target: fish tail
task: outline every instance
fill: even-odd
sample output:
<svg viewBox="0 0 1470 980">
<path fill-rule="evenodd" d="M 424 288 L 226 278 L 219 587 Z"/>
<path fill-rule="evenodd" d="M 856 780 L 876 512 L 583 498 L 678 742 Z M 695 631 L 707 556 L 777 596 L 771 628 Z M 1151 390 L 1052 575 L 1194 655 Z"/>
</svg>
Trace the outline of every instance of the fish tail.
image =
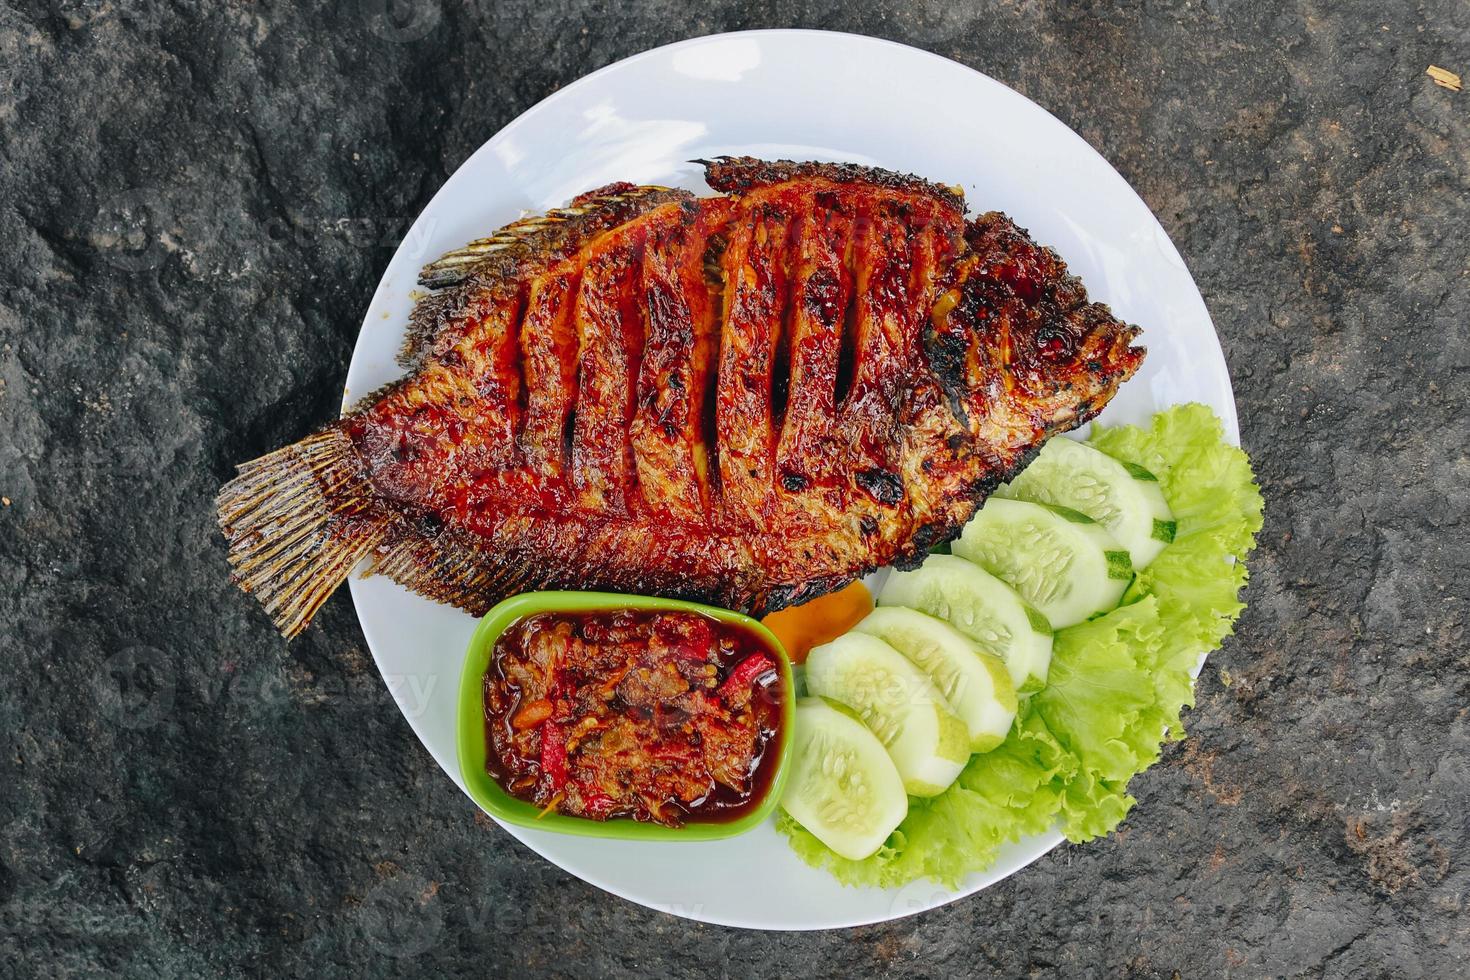
<svg viewBox="0 0 1470 980">
<path fill-rule="evenodd" d="M 257 598 L 282 635 L 290 639 L 303 631 L 319 608 L 359 562 L 377 549 L 389 536 L 390 520 L 375 505 L 375 497 L 349 437 L 336 426 L 237 467 L 238 475 L 223 486 L 216 500 L 218 522 L 227 541 L 233 582 Z"/>
</svg>

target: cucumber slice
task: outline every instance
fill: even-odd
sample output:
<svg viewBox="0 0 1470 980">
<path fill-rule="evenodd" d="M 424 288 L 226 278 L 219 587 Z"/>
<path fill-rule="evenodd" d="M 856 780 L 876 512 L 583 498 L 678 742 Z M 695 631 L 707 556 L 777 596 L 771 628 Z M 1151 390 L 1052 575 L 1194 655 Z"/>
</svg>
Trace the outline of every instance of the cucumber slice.
<svg viewBox="0 0 1470 980">
<path fill-rule="evenodd" d="M 852 707 L 889 752 L 909 795 L 931 797 L 942 792 L 956 779 L 970 757 L 968 728 L 951 710 L 933 680 L 882 639 L 854 631 L 813 649 L 808 656 L 806 670 L 808 692 Z"/>
<path fill-rule="evenodd" d="M 1017 714 L 1018 702 L 1009 672 L 1001 658 L 983 651 L 971 640 L 943 621 L 916 610 L 899 606 L 885 606 L 876 609 L 856 625 L 853 629 L 882 639 L 926 673 L 939 688 L 947 703 L 968 727 L 971 752 L 989 752 L 1004 741 Z"/>
<path fill-rule="evenodd" d="M 1121 462 L 1087 445 L 1069 439 L 1055 438 L 1046 443 L 1038 457 L 1014 481 L 997 489 L 995 496 L 1067 507 L 1094 518 L 1128 550 L 1135 571 L 1145 568 L 1174 538 L 1177 525 L 1156 478 L 1151 472 L 1134 464 Z"/>
<path fill-rule="evenodd" d="M 1025 600 L 1043 613 L 1056 630 L 1080 623 L 1094 614 L 1115 608 L 1133 576 L 1129 553 L 1100 524 L 1083 514 L 1066 508 L 1002 498 L 991 498 L 953 543 L 953 553 L 982 567 L 1015 588 Z"/>
<path fill-rule="evenodd" d="M 1026 604 L 1013 589 L 974 564 L 952 555 L 931 555 L 916 571 L 892 572 L 877 598 L 878 606 L 905 606 L 944 620 L 984 650 L 1003 659 L 1017 692 L 1023 694 L 1040 690 L 1045 684 L 1052 651 L 1052 630 L 1046 618 Z"/>
<path fill-rule="evenodd" d="M 793 818 L 837 854 L 855 861 L 873 855 L 908 814 L 908 802 L 900 775 L 882 744 L 860 721 L 819 698 L 803 698 L 796 701 L 791 768 L 780 805 Z"/>
</svg>

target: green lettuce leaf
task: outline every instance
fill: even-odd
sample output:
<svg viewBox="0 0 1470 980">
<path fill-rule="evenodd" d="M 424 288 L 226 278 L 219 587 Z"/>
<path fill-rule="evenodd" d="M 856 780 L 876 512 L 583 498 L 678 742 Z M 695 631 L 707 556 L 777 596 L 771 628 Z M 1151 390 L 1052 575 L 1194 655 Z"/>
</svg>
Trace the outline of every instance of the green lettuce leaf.
<svg viewBox="0 0 1470 980">
<path fill-rule="evenodd" d="M 1121 460 L 1145 467 L 1155 474 L 1178 523 L 1174 542 L 1138 575 L 1124 600 L 1149 594 L 1158 598 L 1164 640 L 1152 664 L 1160 707 L 1172 739 L 1183 738 L 1180 708 L 1193 705 L 1193 672 L 1201 654 L 1217 648 L 1232 631 L 1234 622 L 1245 605 L 1237 598 L 1248 577 L 1245 562 L 1263 522 L 1263 501 L 1244 451 L 1225 442 L 1222 423 L 1207 406 L 1186 403 L 1156 415 L 1149 429 L 1095 426 L 1089 441 L 1094 447 Z"/>
<path fill-rule="evenodd" d="M 1070 840 L 1082 842 L 1111 832 L 1136 802 L 1126 789 L 1131 778 L 1158 760 L 1164 740 L 1183 738 L 1181 711 L 1193 703 L 1193 676 L 1200 657 L 1228 636 L 1242 607 L 1237 595 L 1247 576 L 1244 563 L 1262 523 L 1262 501 L 1244 452 L 1226 443 L 1221 423 L 1206 406 L 1191 404 L 1158 413 L 1148 429 L 1096 427 L 1090 441 L 1098 449 L 1155 473 L 1179 524 L 1175 540 L 1137 578 L 1119 609 L 1057 633 L 1047 688 L 1024 701 L 1010 737 L 994 751 L 973 757 L 954 785 L 933 800 L 911 800 L 907 818 L 877 853 L 859 862 L 838 857 L 783 812 L 777 822 L 799 856 L 851 885 L 897 886 L 924 876 L 954 887 L 966 874 L 991 866 L 1003 844 L 1058 826 Z"/>
</svg>

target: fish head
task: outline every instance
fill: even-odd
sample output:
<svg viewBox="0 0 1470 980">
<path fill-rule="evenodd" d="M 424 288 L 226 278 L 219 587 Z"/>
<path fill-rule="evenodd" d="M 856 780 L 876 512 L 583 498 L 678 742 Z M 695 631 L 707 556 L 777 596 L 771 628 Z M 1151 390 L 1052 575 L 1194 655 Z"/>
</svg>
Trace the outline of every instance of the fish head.
<svg viewBox="0 0 1470 980">
<path fill-rule="evenodd" d="M 965 237 L 970 249 L 953 266 L 934 304 L 924 336 L 926 354 L 954 415 L 972 435 L 997 424 L 1015 430 L 1018 443 L 1083 423 L 1095 415 L 1142 363 L 1146 350 L 1133 344 L 1142 331 L 1117 319 L 1104 304 L 1088 302 L 1084 288 L 1054 252 L 1036 244 L 1006 216 L 991 212 L 967 224 Z"/>
</svg>

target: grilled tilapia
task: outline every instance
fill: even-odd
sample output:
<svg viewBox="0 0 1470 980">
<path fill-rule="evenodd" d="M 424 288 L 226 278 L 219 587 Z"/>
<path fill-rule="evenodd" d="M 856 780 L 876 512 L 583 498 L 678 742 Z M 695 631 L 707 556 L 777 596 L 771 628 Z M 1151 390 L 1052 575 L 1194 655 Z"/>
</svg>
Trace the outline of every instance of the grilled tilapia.
<svg viewBox="0 0 1470 980">
<path fill-rule="evenodd" d="M 1089 298 L 1061 260 L 998 212 L 968 220 L 961 192 L 917 178 L 850 165 L 724 158 L 704 163 L 713 198 L 660 187 L 617 184 L 584 194 L 564 209 L 522 220 L 427 265 L 402 358 L 409 374 L 312 436 L 242 466 L 217 500 L 237 584 L 258 597 L 282 634 L 295 636 L 356 565 L 478 615 L 504 596 L 534 588 L 602 589 L 696 599 L 756 614 L 803 602 L 886 564 L 913 567 L 931 547 L 956 535 L 992 489 L 1024 467 L 1047 438 L 1093 417 L 1144 359 L 1136 331 Z"/>
</svg>

